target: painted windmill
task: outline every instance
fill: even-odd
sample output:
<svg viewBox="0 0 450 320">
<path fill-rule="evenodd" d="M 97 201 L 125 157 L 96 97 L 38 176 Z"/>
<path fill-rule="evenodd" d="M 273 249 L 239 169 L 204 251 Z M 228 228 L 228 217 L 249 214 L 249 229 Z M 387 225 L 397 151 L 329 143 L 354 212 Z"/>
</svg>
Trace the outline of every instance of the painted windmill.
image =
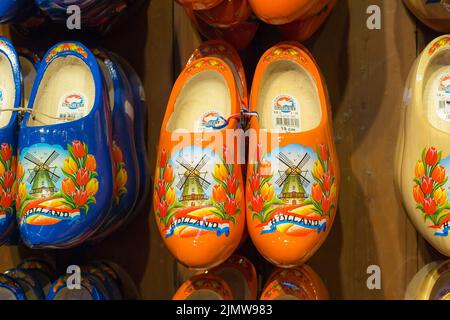
<svg viewBox="0 0 450 320">
<path fill-rule="evenodd" d="M 43 162 L 36 157 L 32 153 L 27 153 L 24 158 L 35 165 L 34 169 L 29 169 L 29 176 L 27 181 L 31 186 L 31 194 L 35 196 L 43 197 L 47 197 L 52 195 L 56 193 L 55 183 L 61 178 L 55 174 L 56 166 L 51 166 L 54 161 L 58 158 L 59 154 L 54 150 L 49 157 Z"/>
<path fill-rule="evenodd" d="M 177 189 L 182 190 L 180 201 L 187 206 L 203 206 L 205 201 L 209 199 L 205 192 L 205 189 L 209 187 L 210 183 L 205 178 L 207 172 L 201 172 L 201 171 L 208 161 L 207 155 L 204 155 L 197 164 L 193 166 L 183 159 L 181 153 L 176 162 L 185 169 L 185 174 L 179 174 L 180 179 L 177 185 Z"/>
<path fill-rule="evenodd" d="M 284 153 L 280 153 L 277 158 L 287 167 L 284 171 L 279 170 L 280 176 L 276 182 L 276 183 L 282 190 L 279 198 L 287 204 L 293 205 L 302 203 L 308 196 L 306 193 L 305 188 L 310 185 L 310 181 L 306 178 L 307 170 L 303 170 L 304 167 L 310 159 L 310 156 L 307 152 L 304 156 L 297 164 L 293 163 Z"/>
</svg>

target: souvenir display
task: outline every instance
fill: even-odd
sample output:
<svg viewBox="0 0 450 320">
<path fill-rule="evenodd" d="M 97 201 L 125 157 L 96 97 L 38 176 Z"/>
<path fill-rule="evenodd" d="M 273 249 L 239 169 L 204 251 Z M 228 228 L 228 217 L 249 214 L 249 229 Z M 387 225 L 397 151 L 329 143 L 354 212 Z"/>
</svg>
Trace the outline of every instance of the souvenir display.
<svg viewBox="0 0 450 320">
<path fill-rule="evenodd" d="M 405 296 L 405 300 L 450 300 L 450 261 L 439 261 L 437 262 L 433 262 L 423 267 L 412 279 L 407 288 Z"/>
<path fill-rule="evenodd" d="M 264 288 L 260 298 L 262 300 L 327 300 L 328 296 L 327 289 L 318 275 L 307 265 L 302 265 L 304 266 L 288 269 L 276 269 L 269 278 Z"/>
<path fill-rule="evenodd" d="M 423 23 L 430 28 L 439 32 L 450 33 L 450 3 L 445 0 L 402 0 L 405 4 L 416 17 Z"/>
<path fill-rule="evenodd" d="M 411 220 L 418 231 L 429 243 L 444 255 L 450 256 L 450 239 L 449 235 L 450 225 L 450 195 L 449 190 L 450 184 L 447 175 L 450 170 L 450 147 L 448 142 L 450 137 L 450 114 L 447 97 L 450 90 L 450 67 L 447 62 L 450 58 L 450 36 L 446 35 L 433 40 L 423 51 L 414 64 L 407 82 L 403 104 L 403 120 L 401 124 L 397 154 L 396 182 L 405 207 Z"/>
<path fill-rule="evenodd" d="M 246 194 L 248 230 L 252 240 L 259 252 L 268 260 L 277 266 L 290 267 L 303 264 L 316 252 L 325 240 L 331 229 L 337 210 L 339 187 L 339 166 L 333 138 L 330 103 L 327 96 L 326 85 L 312 56 L 306 49 L 295 43 L 282 43 L 270 49 L 262 56 L 255 72 L 250 101 L 250 110 L 258 113 L 259 117 L 253 117 L 250 121 L 250 128 L 258 132 L 258 140 L 249 143 L 249 162 L 247 172 Z"/>
</svg>

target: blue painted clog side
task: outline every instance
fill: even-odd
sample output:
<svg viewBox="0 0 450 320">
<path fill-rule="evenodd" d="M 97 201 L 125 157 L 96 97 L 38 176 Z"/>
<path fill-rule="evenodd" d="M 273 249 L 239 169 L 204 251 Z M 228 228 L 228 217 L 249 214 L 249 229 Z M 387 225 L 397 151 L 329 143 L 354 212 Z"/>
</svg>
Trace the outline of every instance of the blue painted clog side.
<svg viewBox="0 0 450 320">
<path fill-rule="evenodd" d="M 128 78 L 133 96 L 133 103 L 135 119 L 134 124 L 134 130 L 136 149 L 139 167 L 140 182 L 139 189 L 139 194 L 134 213 L 137 213 L 144 209 L 144 206 L 147 205 L 151 182 L 151 173 L 150 166 L 147 154 L 146 138 L 147 108 L 145 98 L 145 92 L 141 80 L 136 72 L 130 64 L 122 58 L 117 56 L 117 57 L 125 72 L 127 78 Z"/>
<path fill-rule="evenodd" d="M 81 275 L 81 281 L 80 286 L 88 291 L 91 299 L 95 301 L 108 300 L 108 298 L 99 286 L 96 280 L 92 278 L 89 274 L 82 272 Z M 63 290 L 68 289 L 68 282 L 70 275 L 64 275 L 57 279 L 52 285 L 46 297 L 46 300 L 56 300 L 61 292 Z"/>
<path fill-rule="evenodd" d="M 7 242 L 8 238 L 16 228 L 15 207 L 15 195 L 11 187 L 5 189 L 5 172 L 13 172 L 14 161 L 16 161 L 12 158 L 5 157 L 6 152 L 0 154 L 2 165 L 5 170 L 4 175 L 1 180 L 2 189 L 10 191 L 0 195 L 0 244 Z M 9 106 L 15 108 L 20 107 L 22 94 L 22 87 L 20 66 L 17 52 L 12 45 L 7 39 L 0 37 L 0 54 L 6 56 L 10 63 L 12 70 L 14 81 L 15 94 L 14 101 L 14 106 Z M 7 125 L 0 129 L 0 148 L 3 147 L 11 150 L 10 153 L 10 157 L 16 156 L 17 152 L 18 115 L 15 111 L 11 116 L 9 123 Z M 8 208 L 1 208 L 3 202 L 6 207 L 6 202 L 10 202 Z M 13 174 L 15 180 L 15 171 Z M 4 196 L 6 198 L 2 201 Z"/>
<path fill-rule="evenodd" d="M 26 300 L 26 296 L 24 291 L 22 287 L 19 284 L 19 283 L 12 278 L 6 275 L 2 274 L 0 274 L 0 288 L 6 289 L 7 290 L 14 295 L 15 299 L 18 300 Z"/>
<path fill-rule="evenodd" d="M 116 165 L 115 179 L 116 185 L 115 196 L 111 213 L 110 218 L 98 232 L 98 238 L 111 233 L 122 225 L 132 212 L 137 200 L 139 183 L 139 171 L 134 138 L 134 124 L 131 113 L 133 113 L 131 90 L 123 72 L 118 63 L 111 58 L 107 53 L 104 52 L 98 57 L 104 60 L 112 79 L 114 88 L 114 105 L 112 114 L 113 132 L 113 154 L 115 159 L 122 158 Z"/>
<path fill-rule="evenodd" d="M 48 67 L 54 60 L 64 56 L 75 56 L 83 60 L 88 66 L 93 76 L 95 84 L 95 96 L 93 108 L 88 115 L 78 120 L 46 126 L 32 127 L 27 125 L 30 115 L 25 116 L 20 129 L 19 139 L 20 161 L 24 167 L 32 167 L 29 154 L 52 154 L 56 152 L 58 156 L 53 163 L 57 177 L 54 182 L 55 186 L 51 190 L 52 196 L 45 198 L 34 198 L 31 193 L 31 186 L 27 182 L 27 201 L 22 202 L 18 215 L 20 232 L 23 240 L 29 247 L 42 247 L 65 248 L 74 246 L 84 241 L 94 233 L 101 225 L 110 209 L 113 191 L 112 158 L 110 147 L 111 143 L 111 128 L 110 113 L 106 100 L 100 69 L 94 56 L 85 46 L 76 42 L 66 42 L 54 46 L 45 56 L 39 68 L 35 83 L 30 98 L 29 107 L 33 108 L 37 93 L 43 77 Z M 98 182 L 98 190 L 94 195 L 86 197 L 88 186 L 82 187 L 77 186 L 75 193 L 67 194 L 62 182 L 73 180 L 64 169 L 64 162 L 75 162 L 77 170 L 86 169 L 89 173 L 89 183 L 95 178 Z M 95 159 L 96 167 L 92 173 L 88 168 L 87 158 Z M 24 174 L 24 180 L 28 179 L 32 173 L 33 169 Z"/>
</svg>

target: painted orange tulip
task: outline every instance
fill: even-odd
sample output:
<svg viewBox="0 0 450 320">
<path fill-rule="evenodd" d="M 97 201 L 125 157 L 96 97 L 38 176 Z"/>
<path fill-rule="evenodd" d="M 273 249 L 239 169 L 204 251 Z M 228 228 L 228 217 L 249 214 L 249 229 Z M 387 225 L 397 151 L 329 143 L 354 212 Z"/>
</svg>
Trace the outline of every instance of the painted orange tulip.
<svg viewBox="0 0 450 320">
<path fill-rule="evenodd" d="M 26 195 L 27 194 L 26 185 L 24 182 L 21 182 L 18 189 L 18 194 L 19 198 L 23 199 Z"/>
<path fill-rule="evenodd" d="M 423 201 L 425 197 L 423 192 L 420 187 L 421 186 L 416 185 L 413 189 L 413 193 L 415 201 L 420 204 L 424 202 Z"/>
<path fill-rule="evenodd" d="M 254 212 L 260 213 L 263 208 L 263 200 L 259 195 L 255 195 L 252 197 L 251 204 L 252 208 Z"/>
<path fill-rule="evenodd" d="M 19 162 L 17 166 L 16 173 L 17 180 L 18 179 L 22 179 L 22 178 L 24 174 L 23 165 Z"/>
<path fill-rule="evenodd" d="M 123 155 L 121 150 L 118 146 L 114 144 L 113 147 L 113 157 L 116 164 L 123 162 Z"/>
<path fill-rule="evenodd" d="M 10 207 L 12 203 L 13 200 L 12 193 L 8 192 L 7 193 L 3 193 L 0 198 L 0 206 L 5 209 Z"/>
<path fill-rule="evenodd" d="M 227 186 L 227 189 L 230 194 L 235 194 L 237 190 L 237 182 L 236 178 L 232 175 L 230 175 L 227 180 L 226 182 Z"/>
<path fill-rule="evenodd" d="M 250 186 L 252 191 L 255 192 L 259 190 L 260 186 L 260 178 L 259 174 L 255 173 L 253 173 L 250 178 Z"/>
<path fill-rule="evenodd" d="M 168 164 L 164 171 L 164 180 L 167 184 L 168 183 L 172 182 L 174 175 L 173 169 L 172 165 Z"/>
<path fill-rule="evenodd" d="M 259 168 L 259 172 L 262 178 L 267 178 L 272 174 L 272 170 L 271 163 L 270 161 L 262 161 Z"/>
<path fill-rule="evenodd" d="M 96 170 L 96 160 L 94 156 L 90 154 L 88 154 L 86 160 L 86 164 L 85 166 L 88 171 L 93 172 Z"/>
<path fill-rule="evenodd" d="M 0 162 L 0 177 L 3 177 L 5 173 L 5 169 L 4 165 Z"/>
<path fill-rule="evenodd" d="M 82 190 L 77 190 L 74 195 L 74 201 L 79 207 L 83 206 L 87 203 L 88 197 L 88 195 L 86 191 Z"/>
<path fill-rule="evenodd" d="M 236 213 L 237 209 L 237 203 L 235 199 L 229 198 L 228 198 L 225 203 L 225 207 L 224 205 L 225 210 L 228 215 L 233 215 Z"/>
<path fill-rule="evenodd" d="M 436 183 L 440 183 L 444 181 L 446 176 L 446 169 L 442 165 L 438 165 L 433 171 L 432 174 L 432 178 Z"/>
<path fill-rule="evenodd" d="M 62 190 L 66 195 L 72 196 L 75 191 L 76 191 L 76 187 L 73 181 L 69 178 L 65 178 L 62 182 L 61 184 Z"/>
<path fill-rule="evenodd" d="M 431 194 L 431 193 L 433 189 L 433 180 L 429 177 L 425 177 L 422 179 L 422 183 L 421 186 L 422 190 L 426 195 Z"/>
<path fill-rule="evenodd" d="M 322 200 L 323 194 L 322 190 L 319 184 L 318 183 L 314 183 L 311 190 L 312 196 L 314 201 L 319 202 Z"/>
<path fill-rule="evenodd" d="M 212 190 L 213 200 L 218 203 L 224 203 L 227 197 L 225 189 L 220 185 L 215 185 Z"/>
<path fill-rule="evenodd" d="M 424 212 L 429 215 L 433 215 L 435 213 L 436 209 L 436 204 L 434 200 L 430 198 L 425 198 L 423 202 Z"/>
<path fill-rule="evenodd" d="M 167 152 L 164 148 L 161 153 L 160 160 L 160 168 L 164 168 L 166 166 L 167 162 Z"/>
<path fill-rule="evenodd" d="M 93 196 L 97 194 L 99 188 L 99 184 L 97 179 L 95 177 L 88 182 L 86 186 L 86 190 L 89 196 Z"/>
<path fill-rule="evenodd" d="M 76 177 L 76 181 L 79 186 L 86 186 L 86 185 L 89 181 L 89 175 L 88 171 L 84 168 L 82 168 L 78 170 Z"/>
<path fill-rule="evenodd" d="M 4 175 L 3 180 L 3 184 L 6 189 L 10 189 L 12 186 L 15 180 L 14 174 L 10 171 L 7 171 Z"/>
<path fill-rule="evenodd" d="M 2 143 L 1 148 L 1 153 L 2 157 L 5 161 L 9 161 L 11 159 L 12 153 L 12 149 L 10 145 L 6 143 Z"/>
<path fill-rule="evenodd" d="M 425 169 L 424 164 L 422 161 L 418 161 L 417 165 L 416 163 L 415 174 L 416 178 L 420 179 L 421 178 L 423 177 L 425 173 Z"/>
<path fill-rule="evenodd" d="M 321 160 L 324 161 L 328 161 L 329 159 L 329 153 L 328 146 L 325 144 L 320 144 L 319 147 L 319 155 Z"/>
</svg>

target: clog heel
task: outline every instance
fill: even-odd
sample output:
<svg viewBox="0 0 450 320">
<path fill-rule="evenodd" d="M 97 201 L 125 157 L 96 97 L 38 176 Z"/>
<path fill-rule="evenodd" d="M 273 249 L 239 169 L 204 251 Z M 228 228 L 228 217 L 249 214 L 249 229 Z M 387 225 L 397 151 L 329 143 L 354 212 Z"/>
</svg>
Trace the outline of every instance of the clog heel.
<svg viewBox="0 0 450 320">
<path fill-rule="evenodd" d="M 405 300 L 450 300 L 450 291 L 449 287 L 450 281 L 450 260 L 445 261 L 439 261 L 430 263 L 424 266 L 413 278 L 406 289 Z"/>
<path fill-rule="evenodd" d="M 28 106 L 32 111 L 24 116 L 19 133 L 19 148 L 20 152 L 18 169 L 19 195 L 17 201 L 19 228 L 23 241 L 30 247 L 42 247 L 63 248 L 75 246 L 89 238 L 103 222 L 111 207 L 113 190 L 110 113 L 106 99 L 101 72 L 94 55 L 82 44 L 75 42 L 63 42 L 50 49 L 40 65 Z"/>
<path fill-rule="evenodd" d="M 262 300 L 328 300 L 328 292 L 322 280 L 313 269 L 306 265 L 290 269 L 276 269 L 269 278 L 264 288 L 260 298 Z"/>
<path fill-rule="evenodd" d="M 21 74 L 19 61 L 19 57 L 13 46 L 9 43 L 7 39 L 0 37 L 0 71 L 2 75 L 0 82 L 0 135 L 1 139 L 0 144 L 0 185 L 1 189 L 0 198 L 0 245 L 8 241 L 10 237 L 16 228 L 16 216 L 15 203 L 18 186 L 16 179 L 17 155 L 18 113 L 11 111 L 20 107 L 22 94 Z"/>
<path fill-rule="evenodd" d="M 252 240 L 259 252 L 268 260 L 277 266 L 290 267 L 303 264 L 316 252 L 325 240 L 331 229 L 337 210 L 339 183 L 339 166 L 333 138 L 331 114 L 325 83 L 313 58 L 303 47 L 295 43 L 281 43 L 267 51 L 262 57 L 257 67 L 254 79 L 250 101 L 250 111 L 258 112 L 259 118 L 253 117 L 250 122 L 250 129 L 258 137 L 249 141 L 249 162 L 247 172 L 247 226 Z"/>
<path fill-rule="evenodd" d="M 232 292 L 229 286 L 223 278 L 214 275 L 208 274 L 202 274 L 193 277 L 184 283 L 180 287 L 174 295 L 173 300 L 233 300 Z"/>
<path fill-rule="evenodd" d="M 223 60 L 211 56 L 196 61 L 182 72 L 175 84 L 168 104 L 161 131 L 155 176 L 154 198 L 153 202 L 156 221 L 165 243 L 174 256 L 187 267 L 198 269 L 208 269 L 220 264 L 230 257 L 239 244 L 243 234 L 245 223 L 242 172 L 234 157 L 238 153 L 236 145 L 226 147 L 226 133 L 234 133 L 238 126 L 236 116 L 240 114 L 240 97 L 232 70 Z"/>
<path fill-rule="evenodd" d="M 401 161 L 402 165 L 397 167 L 396 180 L 402 196 L 403 203 L 413 224 L 423 237 L 434 247 L 444 255 L 450 256 L 450 200 L 448 174 L 450 170 L 450 148 L 448 142 L 450 138 L 450 108 L 448 101 L 450 94 L 450 36 L 446 35 L 438 38 L 431 42 L 417 59 L 406 87 L 407 97 L 404 121 L 404 128 L 400 133 L 400 139 L 404 143 L 400 145 Z"/>
<path fill-rule="evenodd" d="M 129 83 L 120 65 L 112 55 L 105 51 L 97 49 L 94 51 L 105 78 L 109 95 L 109 99 L 112 116 L 112 135 L 113 137 L 112 146 L 115 180 L 114 200 L 112 209 L 108 219 L 95 237 L 95 239 L 104 238 L 122 226 L 127 220 L 132 213 L 139 195 L 138 191 L 140 178 L 138 164 L 136 149 L 135 138 L 133 97 Z"/>
</svg>

